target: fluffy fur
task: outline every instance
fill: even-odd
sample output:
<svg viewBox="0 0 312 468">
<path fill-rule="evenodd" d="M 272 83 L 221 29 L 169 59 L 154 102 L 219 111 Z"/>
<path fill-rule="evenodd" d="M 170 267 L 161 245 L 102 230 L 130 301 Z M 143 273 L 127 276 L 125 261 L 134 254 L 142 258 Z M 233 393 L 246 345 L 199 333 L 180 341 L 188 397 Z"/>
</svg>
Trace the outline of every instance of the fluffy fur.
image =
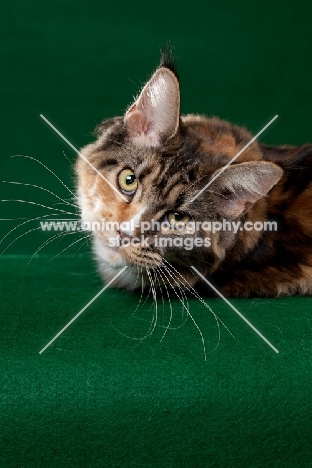
<svg viewBox="0 0 312 468">
<path fill-rule="evenodd" d="M 159 66 L 138 97 L 123 116 L 104 121 L 98 128 L 96 141 L 80 150 L 90 163 L 115 187 L 116 191 L 79 157 L 76 166 L 79 203 L 83 221 L 115 221 L 119 223 L 132 220 L 139 221 L 164 220 L 170 211 L 188 215 L 195 222 L 222 220 L 249 222 L 272 220 L 277 222 L 278 230 L 273 232 L 239 230 L 236 234 L 229 231 L 210 232 L 211 245 L 186 250 L 182 247 L 160 247 L 155 244 L 155 236 L 175 237 L 206 237 L 207 233 L 200 228 L 193 234 L 172 229 L 161 233 L 152 231 L 144 233 L 149 239 L 148 246 L 108 247 L 109 238 L 119 236 L 141 236 L 138 228 L 130 232 L 119 230 L 93 232 L 94 250 L 103 279 L 109 281 L 126 265 L 130 266 L 116 281 L 115 286 L 129 289 L 149 285 L 156 276 L 160 284 L 175 284 L 169 277 L 166 265 L 171 264 L 180 283 L 193 287 L 199 281 L 189 266 L 193 265 L 226 296 L 247 297 L 253 295 L 270 296 L 312 293 L 312 189 L 311 180 L 312 146 L 291 147 L 287 146 L 276 147 L 253 143 L 193 202 L 194 196 L 252 139 L 252 135 L 245 129 L 221 120 L 197 115 L 180 116 L 180 97 L 179 82 L 170 58 L 164 55 Z M 135 175 L 138 185 L 135 194 L 119 196 L 118 176 L 123 169 L 131 169 Z"/>
</svg>

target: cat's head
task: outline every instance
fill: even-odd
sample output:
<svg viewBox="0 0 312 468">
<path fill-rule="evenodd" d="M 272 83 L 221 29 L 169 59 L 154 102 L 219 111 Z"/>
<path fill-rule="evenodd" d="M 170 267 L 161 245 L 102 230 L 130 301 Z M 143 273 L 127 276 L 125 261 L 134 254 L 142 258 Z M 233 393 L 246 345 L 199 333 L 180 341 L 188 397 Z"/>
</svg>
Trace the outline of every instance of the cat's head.
<svg viewBox="0 0 312 468">
<path fill-rule="evenodd" d="M 272 163 L 264 162 L 258 145 L 254 143 L 217 177 L 217 173 L 253 138 L 247 131 L 215 118 L 211 119 L 193 115 L 180 117 L 180 90 L 178 78 L 170 62 L 165 55 L 160 65 L 139 95 L 122 117 L 117 117 L 104 121 L 98 128 L 98 139 L 81 150 L 83 158 L 79 157 L 77 163 L 78 193 L 82 222 L 93 223 L 94 250 L 99 261 L 99 267 L 106 281 L 112 279 L 120 268 L 126 265 L 139 268 L 127 268 L 128 273 L 119 279 L 118 286 L 133 287 L 137 275 L 145 277 L 147 271 L 166 266 L 168 260 L 189 282 L 194 283 L 190 265 L 196 265 L 205 273 L 211 273 L 219 266 L 238 239 L 251 249 L 259 236 L 259 232 L 247 233 L 219 230 L 212 232 L 202 227 L 216 221 L 248 219 L 255 221 L 263 218 L 266 204 L 265 196 L 281 177 L 282 170 Z M 197 194 L 213 179 L 212 184 L 196 198 Z"/>
</svg>

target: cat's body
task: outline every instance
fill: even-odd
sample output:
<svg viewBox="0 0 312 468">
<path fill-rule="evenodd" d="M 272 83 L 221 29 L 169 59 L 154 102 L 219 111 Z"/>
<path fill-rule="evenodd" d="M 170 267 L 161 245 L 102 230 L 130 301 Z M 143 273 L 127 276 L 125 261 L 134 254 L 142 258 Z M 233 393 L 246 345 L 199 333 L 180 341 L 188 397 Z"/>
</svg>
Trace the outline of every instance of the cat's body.
<svg viewBox="0 0 312 468">
<path fill-rule="evenodd" d="M 99 128 L 99 136 L 96 142 L 85 147 L 82 151 L 85 158 L 105 177 L 106 181 L 80 158 L 77 163 L 78 191 L 82 220 L 88 222 L 105 220 L 119 223 L 118 227 L 94 232 L 94 249 L 104 281 L 110 280 L 126 265 L 130 267 L 117 279 L 115 286 L 130 289 L 152 283 L 174 287 L 181 284 L 194 286 L 199 280 L 191 268 L 192 264 L 226 296 L 248 297 L 252 295 L 269 296 L 312 293 L 312 146 L 292 147 L 271 147 L 254 142 L 216 178 L 217 174 L 253 137 L 244 129 L 218 119 L 194 115 L 180 116 L 179 85 L 173 67 L 164 56 L 162 63 L 125 115 L 104 122 Z M 213 233 L 202 229 L 206 222 L 262 223 L 267 220 L 276 222 L 277 231 L 249 230 L 219 230 Z M 159 237 L 170 239 L 203 239 L 190 250 L 174 245 L 163 247 L 156 244 Z M 171 229 L 145 230 L 143 239 L 140 223 L 151 223 L 152 220 L 171 223 Z M 131 246 L 110 247 L 111 238 L 139 237 L 142 241 Z M 131 227 L 120 228 L 120 223 L 132 221 Z M 195 223 L 195 231 L 191 233 L 189 227 L 190 222 Z M 199 193 L 211 179 L 215 179 L 203 192 Z M 179 220 L 186 229 L 177 229 Z M 204 242 L 208 235 L 210 244 Z"/>
</svg>

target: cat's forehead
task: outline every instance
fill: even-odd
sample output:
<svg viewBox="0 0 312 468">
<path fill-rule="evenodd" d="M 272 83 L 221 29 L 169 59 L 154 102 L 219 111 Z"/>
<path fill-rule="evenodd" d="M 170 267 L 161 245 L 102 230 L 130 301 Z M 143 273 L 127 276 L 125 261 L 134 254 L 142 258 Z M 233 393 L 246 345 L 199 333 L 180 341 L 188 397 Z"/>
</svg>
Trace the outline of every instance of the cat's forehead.
<svg viewBox="0 0 312 468">
<path fill-rule="evenodd" d="M 178 151 L 169 153 L 165 149 L 151 148 L 146 148 L 130 144 L 124 141 L 101 149 L 99 153 L 99 162 L 100 166 L 106 169 L 113 168 L 114 165 L 116 169 L 131 168 L 140 179 L 152 173 L 157 174 L 163 174 L 164 172 L 168 175 L 179 172 L 182 177 L 188 165 L 178 156 Z"/>
<path fill-rule="evenodd" d="M 141 148 L 134 145 L 125 145 L 120 148 L 119 147 L 118 156 L 115 151 L 115 155 L 117 155 L 119 165 L 125 165 L 125 164 L 130 166 L 134 169 L 143 166 L 152 166 L 158 164 L 161 160 L 161 154 L 156 150 L 148 148 Z"/>
<path fill-rule="evenodd" d="M 115 160 L 120 167 L 126 165 L 134 170 L 141 166 L 150 167 L 152 168 L 157 165 L 164 167 L 171 167 L 173 168 L 177 166 L 177 155 L 180 144 L 173 148 L 169 145 L 163 145 L 158 147 L 154 146 L 147 146 L 133 143 L 128 137 L 127 130 L 123 118 L 117 117 L 103 122 L 99 128 L 101 134 L 97 141 L 97 150 L 103 162 Z"/>
</svg>

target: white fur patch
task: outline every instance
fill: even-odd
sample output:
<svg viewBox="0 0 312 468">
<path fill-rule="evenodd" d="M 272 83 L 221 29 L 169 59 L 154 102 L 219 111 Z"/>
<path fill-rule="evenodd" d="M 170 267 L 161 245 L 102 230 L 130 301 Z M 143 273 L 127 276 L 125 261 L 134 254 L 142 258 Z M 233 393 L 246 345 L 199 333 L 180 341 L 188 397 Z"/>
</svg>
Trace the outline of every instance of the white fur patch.
<svg viewBox="0 0 312 468">
<path fill-rule="evenodd" d="M 137 227 L 140 227 L 140 223 L 141 217 L 144 212 L 146 209 L 146 207 L 144 207 L 134 216 L 129 220 L 124 223 L 125 230 L 122 225 L 122 231 L 125 235 L 132 236 L 134 235 L 134 232 Z"/>
<path fill-rule="evenodd" d="M 131 289 L 141 286 L 141 281 L 140 277 L 138 278 L 137 270 L 132 268 L 125 260 L 119 251 L 105 246 L 99 239 L 95 238 L 94 241 L 94 249 L 97 259 L 99 272 L 106 283 L 112 280 L 125 265 L 129 267 L 112 283 L 112 287 Z"/>
</svg>

